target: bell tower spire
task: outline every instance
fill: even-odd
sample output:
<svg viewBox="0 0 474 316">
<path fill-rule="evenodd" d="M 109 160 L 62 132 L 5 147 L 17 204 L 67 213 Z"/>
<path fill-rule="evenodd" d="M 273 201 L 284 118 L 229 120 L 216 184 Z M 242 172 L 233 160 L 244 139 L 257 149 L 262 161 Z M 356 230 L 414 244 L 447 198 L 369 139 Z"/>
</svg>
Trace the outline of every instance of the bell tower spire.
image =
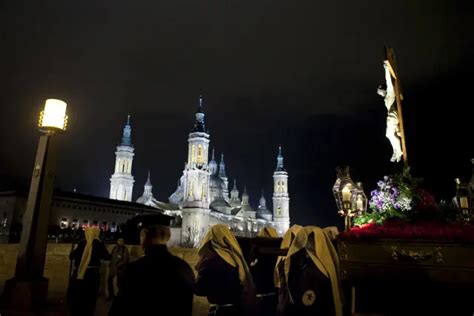
<svg viewBox="0 0 474 316">
<path fill-rule="evenodd" d="M 273 203 L 273 220 L 277 224 L 278 230 L 280 235 L 284 233 L 288 230 L 290 222 L 289 209 L 288 177 L 288 172 L 284 169 L 283 160 L 282 149 L 280 144 L 278 151 L 277 160 L 277 165 L 273 175 L 274 183 L 274 190 L 272 199 Z"/>
<path fill-rule="evenodd" d="M 284 165 L 283 161 L 284 159 L 282 153 L 282 148 L 280 144 L 279 146 L 279 150 L 277 158 L 277 164 L 275 172 L 276 171 L 284 171 Z"/>
<path fill-rule="evenodd" d="M 207 133 L 207 131 L 205 125 L 205 114 L 203 108 L 203 99 L 201 94 L 199 97 L 199 102 L 197 110 L 195 114 L 195 123 L 192 132 L 198 132 Z"/>
<path fill-rule="evenodd" d="M 221 153 L 221 158 L 219 164 L 219 176 L 223 181 L 224 182 L 223 185 L 222 194 L 225 200 L 228 201 L 229 201 L 229 183 L 228 178 L 226 174 L 224 159 L 224 155 L 225 154 Z"/>
<path fill-rule="evenodd" d="M 122 146 L 126 146 L 133 147 L 131 141 L 131 131 L 130 118 L 130 114 L 128 114 L 127 117 L 127 122 L 124 127 L 121 141 L 120 145 Z"/>
<path fill-rule="evenodd" d="M 205 116 L 203 108 L 203 99 L 201 94 L 198 100 L 198 106 L 195 115 L 195 119 L 194 126 L 188 137 L 188 159 L 183 172 L 183 177 L 182 224 L 181 237 L 182 243 L 193 247 L 198 244 L 209 225 L 209 215 L 210 211 L 209 207 L 211 200 L 210 184 L 211 170 L 217 173 L 217 164 L 214 160 L 208 161 L 209 155 L 209 150 L 210 136 L 205 126 Z"/>
<path fill-rule="evenodd" d="M 123 129 L 122 137 L 116 151 L 116 159 L 115 170 L 110 180 L 111 182 L 110 193 L 109 197 L 112 199 L 127 201 L 131 201 L 132 197 L 134 180 L 132 173 L 132 166 L 134 154 L 134 149 L 131 140 L 131 134 L 130 115 L 127 116 L 127 121 Z"/>
</svg>

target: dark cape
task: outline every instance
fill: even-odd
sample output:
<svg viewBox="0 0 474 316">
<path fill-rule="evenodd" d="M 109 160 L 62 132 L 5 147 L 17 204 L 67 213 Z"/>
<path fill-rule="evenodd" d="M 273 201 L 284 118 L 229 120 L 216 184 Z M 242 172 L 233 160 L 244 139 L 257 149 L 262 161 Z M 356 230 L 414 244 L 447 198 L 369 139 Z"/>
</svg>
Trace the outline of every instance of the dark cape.
<svg viewBox="0 0 474 316">
<path fill-rule="evenodd" d="M 335 310 L 332 289 L 330 280 L 318 269 L 304 249 L 303 249 L 291 257 L 291 265 L 288 278 L 288 284 L 282 282 L 279 295 L 278 316 L 295 316 L 316 315 L 331 316 L 335 315 Z M 283 267 L 279 268 L 280 279 L 284 277 Z M 291 296 L 292 302 L 290 301 Z"/>
<path fill-rule="evenodd" d="M 67 292 L 71 316 L 77 315 L 84 316 L 88 315 L 93 316 L 95 311 L 97 297 L 100 285 L 100 272 L 101 260 L 109 260 L 110 256 L 104 244 L 98 240 L 94 240 L 91 253 L 91 258 L 87 269 L 82 280 L 77 280 L 77 271 L 81 261 L 86 244 L 86 240 L 82 240 L 78 245 L 70 254 L 70 260 L 74 260 L 74 269 Z"/>
<path fill-rule="evenodd" d="M 145 252 L 145 256 L 135 261 L 128 264 L 124 272 L 118 295 L 114 300 L 109 313 L 110 316 L 122 315 L 139 315 L 162 314 L 192 316 L 194 277 L 194 273 L 188 264 L 183 260 L 171 254 L 165 245 L 155 245 L 148 248 Z"/>
<path fill-rule="evenodd" d="M 210 304 L 214 304 L 218 306 L 210 308 L 209 315 L 231 316 L 238 315 L 242 315 L 244 309 L 242 295 L 243 287 L 240 281 L 237 268 L 230 265 L 215 253 L 210 253 L 198 263 L 197 268 L 198 276 L 195 287 L 195 294 L 199 296 L 206 296 Z"/>
<path fill-rule="evenodd" d="M 274 271 L 277 258 L 276 256 L 258 256 L 250 265 L 250 271 L 256 286 L 257 298 L 257 306 L 259 315 L 271 316 L 276 315 L 277 301 L 276 289 L 274 285 Z"/>
</svg>

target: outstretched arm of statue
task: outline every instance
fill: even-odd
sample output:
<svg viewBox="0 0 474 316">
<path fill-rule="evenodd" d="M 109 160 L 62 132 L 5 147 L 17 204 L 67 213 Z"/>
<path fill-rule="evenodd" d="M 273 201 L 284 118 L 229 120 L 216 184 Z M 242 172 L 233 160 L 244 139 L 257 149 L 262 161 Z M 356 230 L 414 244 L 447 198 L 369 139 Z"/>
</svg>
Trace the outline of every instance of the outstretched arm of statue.
<svg viewBox="0 0 474 316">
<path fill-rule="evenodd" d="M 384 61 L 385 77 L 387 89 L 386 90 L 386 94 L 384 98 L 386 107 L 389 112 L 395 100 L 395 93 L 391 75 L 389 68 L 388 61 Z"/>
</svg>

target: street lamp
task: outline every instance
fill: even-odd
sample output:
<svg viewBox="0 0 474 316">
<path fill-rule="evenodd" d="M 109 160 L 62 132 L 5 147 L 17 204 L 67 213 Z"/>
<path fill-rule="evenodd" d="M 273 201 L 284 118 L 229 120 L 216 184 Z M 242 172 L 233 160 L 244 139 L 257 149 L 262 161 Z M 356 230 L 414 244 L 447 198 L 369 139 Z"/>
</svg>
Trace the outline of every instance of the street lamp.
<svg viewBox="0 0 474 316">
<path fill-rule="evenodd" d="M 54 135 L 65 131 L 67 126 L 66 102 L 55 99 L 47 99 L 44 109 L 40 114 L 38 126 L 41 133 L 38 146 L 26 208 L 23 218 L 23 225 L 15 273 L 14 277 L 6 281 L 5 285 L 4 298 L 8 308 L 17 311 L 31 311 L 43 306 L 47 302 L 48 280 L 43 276 L 47 246 L 47 237 L 51 206 L 52 202 L 55 172 L 57 144 Z"/>
<path fill-rule="evenodd" d="M 40 112 L 39 124 L 38 124 L 40 131 L 44 132 L 47 134 L 53 134 L 56 132 L 62 132 L 66 130 L 68 117 L 66 113 L 67 104 L 63 101 L 56 99 L 46 99 L 44 111 Z"/>
</svg>

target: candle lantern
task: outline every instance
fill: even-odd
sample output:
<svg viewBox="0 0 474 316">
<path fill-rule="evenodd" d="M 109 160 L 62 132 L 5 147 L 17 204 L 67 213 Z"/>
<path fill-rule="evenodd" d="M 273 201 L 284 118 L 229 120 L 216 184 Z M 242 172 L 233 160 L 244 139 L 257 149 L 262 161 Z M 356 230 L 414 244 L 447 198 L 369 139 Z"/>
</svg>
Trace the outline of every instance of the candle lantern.
<svg viewBox="0 0 474 316">
<path fill-rule="evenodd" d="M 470 185 L 466 183 L 462 183 L 459 178 L 455 178 L 456 186 L 456 195 L 454 199 L 454 201 L 459 210 L 461 211 L 463 215 L 468 215 L 472 214 L 472 206 L 471 204 L 472 192 L 470 188 Z"/>
<path fill-rule="evenodd" d="M 368 200 L 364 192 L 363 187 L 361 182 L 357 182 L 353 191 L 353 193 L 351 197 L 352 203 L 352 210 L 354 210 L 355 216 L 361 216 L 366 212 L 367 208 L 367 204 Z"/>
<path fill-rule="evenodd" d="M 356 191 L 356 187 L 350 177 L 349 172 L 349 166 L 339 167 L 336 169 L 337 173 L 337 178 L 335 183 L 333 187 L 333 192 L 337 207 L 338 207 L 338 214 L 345 217 L 345 227 L 347 231 L 351 226 L 351 219 L 354 215 L 354 209 L 352 205 L 353 197 Z"/>
</svg>

